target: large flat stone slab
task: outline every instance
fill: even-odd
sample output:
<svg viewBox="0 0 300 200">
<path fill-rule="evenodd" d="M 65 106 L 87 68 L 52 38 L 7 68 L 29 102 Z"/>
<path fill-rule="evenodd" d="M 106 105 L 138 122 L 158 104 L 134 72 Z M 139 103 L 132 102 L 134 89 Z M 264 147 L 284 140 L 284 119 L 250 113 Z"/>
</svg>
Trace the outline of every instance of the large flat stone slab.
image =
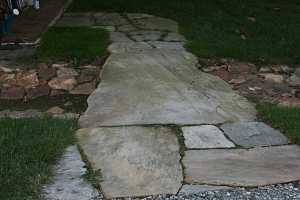
<svg viewBox="0 0 300 200">
<path fill-rule="evenodd" d="M 297 145 L 290 146 L 286 145 L 287 146 L 282 146 L 263 148 L 261 147 L 248 150 L 243 149 L 225 150 L 193 150 L 185 152 L 185 155 L 183 159 L 183 163 L 185 167 L 186 182 L 196 184 L 209 184 L 216 185 L 239 186 L 247 187 L 250 186 L 261 186 L 296 181 L 300 181 L 300 147 Z"/>
<path fill-rule="evenodd" d="M 125 48 L 119 48 L 119 50 L 111 45 L 110 50 L 116 52 L 109 57 L 104 66 L 101 83 L 88 100 L 89 105 L 87 110 L 80 120 L 81 127 L 117 126 L 123 125 L 158 124 L 177 124 L 181 125 L 190 124 L 215 124 L 236 121 L 253 121 L 255 117 L 256 112 L 253 106 L 244 98 L 235 93 L 228 84 L 216 77 L 202 72 L 196 68 L 197 58 L 191 54 L 185 51 L 181 51 L 152 49 L 142 49 L 138 52 L 125 51 L 124 49 L 128 50 L 129 43 L 125 43 Z"/>
<path fill-rule="evenodd" d="M 182 179 L 182 171 L 180 163 L 179 146 L 177 138 L 172 129 L 160 127 L 117 127 L 113 128 L 82 129 L 78 133 L 79 143 L 92 166 L 95 171 L 101 170 L 103 179 L 101 186 L 105 196 L 108 198 L 142 196 L 161 194 L 176 194 L 181 186 Z"/>
<path fill-rule="evenodd" d="M 242 146 L 248 148 L 258 146 L 264 146 L 281 145 L 288 144 L 288 139 L 281 133 L 279 131 L 272 128 L 264 123 L 260 122 L 238 122 L 236 123 L 230 123 L 222 125 L 221 128 L 229 138 L 237 144 L 237 145 Z"/>
<path fill-rule="evenodd" d="M 195 149 L 216 148 L 231 148 L 235 147 L 235 145 L 225 137 L 221 130 L 218 127 L 210 125 L 201 125 L 203 126 L 199 126 L 183 127 L 182 129 L 184 136 L 185 141 L 184 141 L 187 148 L 190 149 Z"/>
</svg>

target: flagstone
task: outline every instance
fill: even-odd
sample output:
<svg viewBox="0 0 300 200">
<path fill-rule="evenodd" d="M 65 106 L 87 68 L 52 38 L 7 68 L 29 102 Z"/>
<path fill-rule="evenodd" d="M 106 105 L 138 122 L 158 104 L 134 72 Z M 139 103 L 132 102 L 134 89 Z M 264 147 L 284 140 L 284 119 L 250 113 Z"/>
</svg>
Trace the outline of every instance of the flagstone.
<svg viewBox="0 0 300 200">
<path fill-rule="evenodd" d="M 151 30 L 157 30 L 174 32 L 178 32 L 178 23 L 172 20 L 164 18 L 158 17 L 146 17 L 148 18 L 144 18 L 136 19 L 132 20 L 135 26 L 139 27 L 140 29 Z"/>
<path fill-rule="evenodd" d="M 228 123 L 221 126 L 221 128 L 230 139 L 238 145 L 246 148 L 258 146 L 262 146 L 283 145 L 288 144 L 288 140 L 280 131 L 276 130 L 262 122 L 238 122 L 236 123 Z"/>
<path fill-rule="evenodd" d="M 251 187 L 268 185 L 282 183 L 291 182 L 300 180 L 300 147 L 297 145 L 290 145 L 292 146 L 284 145 L 286 146 L 266 147 L 260 147 L 248 150 L 244 149 L 236 149 L 226 150 L 222 149 L 206 150 L 194 150 L 186 151 L 183 160 L 183 164 L 185 168 L 185 182 L 192 184 L 198 184 L 221 185 L 234 186 Z"/>
<path fill-rule="evenodd" d="M 167 50 L 151 49 L 147 50 L 143 49 L 139 52 L 120 52 L 121 48 L 114 48 L 118 53 L 113 53 L 106 62 L 102 76 L 102 80 L 99 86 L 88 99 L 88 108 L 84 115 L 80 118 L 80 123 L 82 127 L 114 126 L 127 125 L 152 124 L 177 124 L 181 125 L 190 124 L 217 124 L 232 121 L 253 121 L 256 112 L 254 107 L 244 98 L 235 93 L 228 84 L 218 78 L 199 71 L 196 67 L 197 62 L 197 58 L 188 52 Z"/>
<path fill-rule="evenodd" d="M 84 129 L 79 130 L 77 135 L 80 146 L 82 148 L 94 171 L 101 171 L 102 176 L 101 187 L 106 198 L 126 197 L 165 194 L 176 194 L 181 186 L 182 178 L 182 169 L 180 163 L 179 146 L 177 138 L 175 134 L 170 128 L 158 127 L 108 127 L 106 128 Z"/>
<path fill-rule="evenodd" d="M 231 148 L 235 147 L 235 145 L 225 137 L 220 129 L 215 126 L 209 125 L 202 125 L 204 126 L 199 126 L 183 127 L 182 129 L 184 136 L 185 141 L 184 141 L 187 148 L 190 149 L 196 148 L 200 149 L 211 148 Z"/>
</svg>

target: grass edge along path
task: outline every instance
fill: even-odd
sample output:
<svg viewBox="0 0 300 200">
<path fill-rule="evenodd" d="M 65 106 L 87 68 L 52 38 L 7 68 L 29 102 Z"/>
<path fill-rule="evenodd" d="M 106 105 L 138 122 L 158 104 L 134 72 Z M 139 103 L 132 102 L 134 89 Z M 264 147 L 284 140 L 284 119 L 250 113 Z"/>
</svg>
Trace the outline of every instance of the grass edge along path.
<svg viewBox="0 0 300 200">
<path fill-rule="evenodd" d="M 180 23 L 181 32 L 185 35 L 188 40 L 187 46 L 190 51 L 196 55 L 201 57 L 234 58 L 243 61 L 248 61 L 258 63 L 281 63 L 295 65 L 300 63 L 300 33 L 299 18 L 300 20 L 300 4 L 298 0 L 287 0 L 283 4 L 281 0 L 234 0 L 230 1 L 222 0 L 151 0 L 112 0 L 106 1 L 90 0 L 87 4 L 85 0 L 74 0 L 67 12 L 103 12 L 136 13 L 146 13 L 168 18 L 175 20 Z"/>
<path fill-rule="evenodd" d="M 77 124 L 74 120 L 56 119 L 48 117 L 42 117 L 44 118 L 28 119 L 14 119 L 4 118 L 0 119 L 0 174 L 0 199 L 19 200 L 39 200 L 40 198 L 41 186 L 48 182 L 53 172 L 53 167 L 64 152 L 65 148 L 75 142 L 75 137 L 74 135 L 77 128 Z"/>
<path fill-rule="evenodd" d="M 289 137 L 292 141 L 293 142 L 300 145 L 300 107 L 285 107 L 272 104 L 268 103 L 262 103 L 257 105 L 258 114 L 259 118 L 269 124 L 274 128 L 276 128 L 280 130 Z"/>
</svg>

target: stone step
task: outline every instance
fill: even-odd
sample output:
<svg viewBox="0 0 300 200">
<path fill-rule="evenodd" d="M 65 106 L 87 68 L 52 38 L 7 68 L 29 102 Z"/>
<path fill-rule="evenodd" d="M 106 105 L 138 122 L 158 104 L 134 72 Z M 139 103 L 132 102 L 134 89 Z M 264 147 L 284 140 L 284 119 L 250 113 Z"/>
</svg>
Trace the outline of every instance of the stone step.
<svg viewBox="0 0 300 200">
<path fill-rule="evenodd" d="M 243 149 L 223 150 L 194 150 L 186 151 L 183 159 L 183 163 L 185 167 L 185 180 L 187 183 L 235 186 L 250 187 L 261 186 L 274 184 L 291 182 L 300 180 L 300 146 L 296 145 L 282 146 L 248 149 L 250 150 Z"/>
<path fill-rule="evenodd" d="M 180 161 L 179 146 L 177 138 L 174 132 L 171 128 L 159 127 L 114 127 L 112 128 L 105 128 L 83 129 L 79 130 L 77 134 L 79 143 L 83 151 L 91 165 L 94 171 L 101 172 L 102 176 L 101 188 L 106 198 L 128 197 L 137 196 L 143 196 L 161 194 L 176 194 L 180 188 L 183 180 L 182 171 Z"/>
</svg>

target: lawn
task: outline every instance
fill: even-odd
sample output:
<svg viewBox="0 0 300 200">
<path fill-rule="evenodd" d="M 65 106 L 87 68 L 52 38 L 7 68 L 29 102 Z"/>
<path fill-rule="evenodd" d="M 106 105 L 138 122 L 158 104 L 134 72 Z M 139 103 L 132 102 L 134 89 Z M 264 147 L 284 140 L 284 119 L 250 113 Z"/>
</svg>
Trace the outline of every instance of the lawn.
<svg viewBox="0 0 300 200">
<path fill-rule="evenodd" d="M 96 57 L 100 57 L 105 55 L 107 47 L 109 43 L 109 35 L 106 30 L 100 29 L 95 29 L 87 27 L 51 27 L 42 37 L 41 43 L 36 53 L 39 60 L 53 61 L 54 60 L 70 61 L 71 60 L 76 63 L 93 61 Z"/>
<path fill-rule="evenodd" d="M 93 0 L 89 0 L 88 3 L 84 0 L 74 0 L 68 11 L 88 11 L 133 12 L 139 12 L 152 14 L 174 19 L 180 23 L 181 31 L 189 40 L 187 47 L 195 54 L 202 57 L 228 57 L 248 61 L 268 63 L 287 63 L 292 65 L 300 62 L 300 0 L 233 0 L 229 1 L 223 0 L 123 0 L 111 0 L 107 1 Z"/>
<path fill-rule="evenodd" d="M 275 128 L 277 128 L 289 136 L 290 139 L 297 144 L 300 144 L 300 107 L 292 108 L 286 107 L 282 107 L 271 104 L 258 104 L 257 107 L 258 113 L 260 118 L 270 124 Z"/>
<path fill-rule="evenodd" d="M 46 117 L 41 119 L 0 119 L 0 131 L 1 129 L 0 139 L 0 200 L 39 200 L 41 185 L 47 182 L 47 181 L 51 175 L 51 170 L 53 165 L 62 154 L 65 148 L 74 142 L 74 133 L 77 127 L 76 123 L 71 120 L 66 120 L 47 118 Z"/>
</svg>

